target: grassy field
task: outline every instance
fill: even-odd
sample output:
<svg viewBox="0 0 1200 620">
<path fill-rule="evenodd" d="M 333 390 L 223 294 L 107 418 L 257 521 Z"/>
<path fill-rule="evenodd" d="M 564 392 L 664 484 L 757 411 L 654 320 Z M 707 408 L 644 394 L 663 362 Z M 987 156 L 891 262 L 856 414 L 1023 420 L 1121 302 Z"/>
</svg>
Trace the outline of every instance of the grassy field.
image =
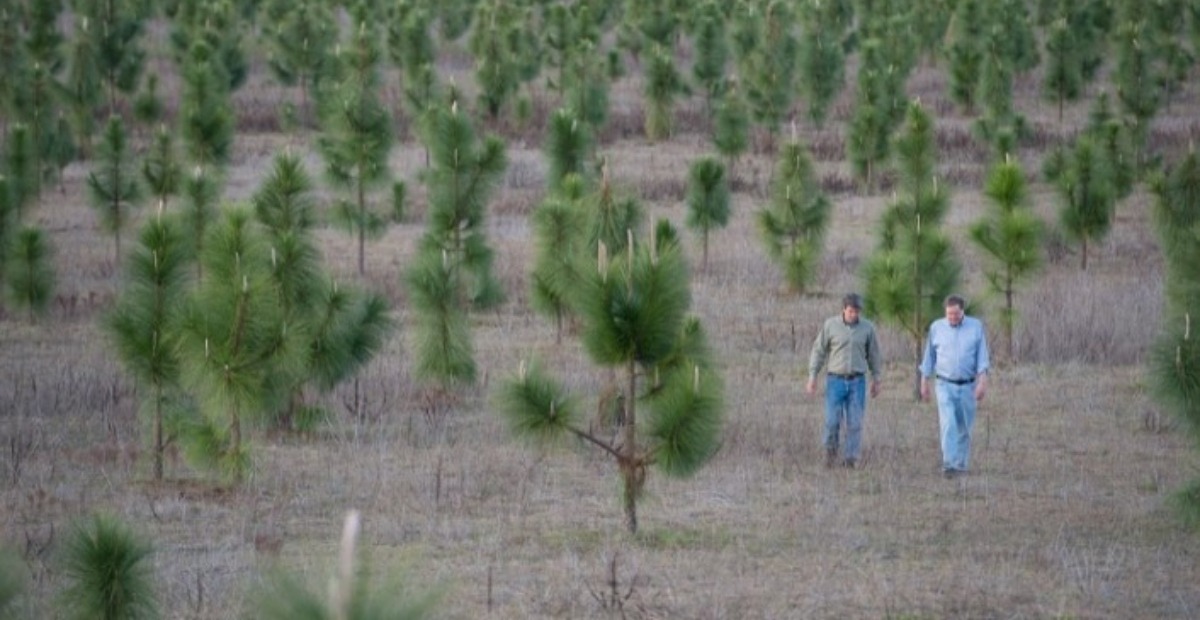
<svg viewBox="0 0 1200 620">
<path fill-rule="evenodd" d="M 395 575 L 416 591 L 440 592 L 437 616 L 456 618 L 1192 618 L 1200 615 L 1200 539 L 1170 513 L 1170 494 L 1200 473 L 1200 460 L 1186 432 L 1155 407 L 1141 364 L 1159 321 L 1162 265 L 1149 219 L 1152 196 L 1142 187 L 1118 207 L 1116 223 L 1084 274 L 1072 254 L 1052 263 L 1020 293 L 1019 361 L 999 360 L 977 422 L 972 475 L 951 481 L 941 478 L 934 405 L 912 401 L 912 347 L 900 333 L 885 328 L 886 388 L 869 406 L 862 464 L 856 471 L 825 470 L 819 440 L 823 401 L 803 394 L 803 375 L 812 338 L 843 292 L 860 289 L 857 268 L 874 246 L 874 225 L 891 193 L 861 194 L 843 186 L 842 131 L 852 103 L 847 89 L 824 130 L 800 124 L 835 203 L 832 226 L 815 292 L 803 297 L 788 293 L 757 239 L 753 213 L 765 203 L 773 162 L 769 153 L 752 153 L 741 162 L 731 224 L 713 235 L 708 272 L 692 274 L 693 310 L 703 319 L 724 373 L 728 409 L 720 453 L 694 479 L 679 481 L 651 475 L 636 538 L 624 530 L 616 473 L 608 461 L 580 444 L 542 453 L 514 442 L 490 404 L 491 388 L 534 355 L 584 394 L 597 392 L 604 379 L 572 338 L 555 346 L 553 325 L 528 310 L 527 275 L 533 258 L 527 215 L 543 194 L 545 168 L 537 139 L 507 130 L 509 169 L 493 203 L 488 229 L 508 303 L 472 320 L 481 379 L 448 413 L 426 406 L 411 373 L 406 298 L 399 279 L 423 229 L 422 150 L 411 138 L 392 151 L 393 171 L 412 185 L 412 216 L 368 246 L 367 284 L 389 296 L 401 329 L 360 378 L 368 406 L 352 417 L 345 389 L 329 398 L 338 420 L 315 438 L 254 435 L 255 471 L 242 488 L 222 488 L 173 458 L 166 483 L 153 483 L 139 427 L 136 394 L 97 326 L 120 286 L 109 237 L 101 234 L 83 195 L 84 164 L 68 167 L 62 191 L 48 191 L 34 213 L 57 247 L 58 294 L 49 315 L 33 323 L 11 313 L 0 320 L 1 543 L 19 550 L 31 568 L 30 617 L 49 617 L 63 578 L 55 555 L 73 520 L 96 511 L 118 515 L 154 544 L 155 580 L 169 618 L 230 618 L 246 613 L 246 596 L 273 567 L 301 572 L 321 588 L 328 578 L 345 512 L 362 511 L 364 549 L 377 579 Z M 702 123 L 685 121 L 671 141 L 651 145 L 641 139 L 637 76 L 619 81 L 602 151 L 610 156 L 616 183 L 645 201 L 649 214 L 683 224 L 687 166 L 710 150 Z M 966 241 L 965 228 L 983 213 L 979 184 L 990 162 L 968 139 L 970 123 L 946 101 L 942 70 L 924 67 L 910 81 L 910 93 L 936 110 L 943 173 L 956 184 L 948 225 L 966 266 L 963 293 L 982 297 L 981 259 Z M 1057 220 L 1056 194 L 1035 178 L 1045 146 L 1068 138 L 1085 121 L 1088 102 L 1072 105 L 1062 125 L 1037 97 L 1037 75 L 1018 81 L 1018 105 L 1041 137 L 1018 155 L 1031 177 L 1036 210 L 1049 222 Z M 275 132 L 241 130 L 225 198 L 247 199 L 280 149 L 307 143 Z M 1194 82 L 1155 122 L 1151 141 L 1171 160 L 1200 134 L 1200 96 Z M 260 114 L 288 95 L 257 69 L 237 100 L 239 113 Z M 323 251 L 335 272 L 354 279 L 355 250 L 349 234 L 322 229 Z M 683 119 L 702 119 L 699 98 L 680 104 Z M 699 240 L 685 236 L 693 264 L 699 265 Z M 321 161 L 310 153 L 308 167 L 318 177 Z"/>
</svg>

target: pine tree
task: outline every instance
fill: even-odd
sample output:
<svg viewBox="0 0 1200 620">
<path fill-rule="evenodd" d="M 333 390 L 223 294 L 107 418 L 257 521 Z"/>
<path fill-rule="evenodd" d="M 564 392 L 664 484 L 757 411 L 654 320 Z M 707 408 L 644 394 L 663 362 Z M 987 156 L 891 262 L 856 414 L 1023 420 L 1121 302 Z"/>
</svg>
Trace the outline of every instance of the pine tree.
<svg viewBox="0 0 1200 620">
<path fill-rule="evenodd" d="M 1062 121 L 1065 102 L 1077 100 L 1083 92 L 1084 80 L 1082 65 L 1083 60 L 1077 48 L 1078 44 L 1066 18 L 1059 18 L 1050 25 L 1045 44 L 1048 57 L 1048 61 L 1043 80 L 1043 91 L 1048 98 L 1052 98 L 1057 104 L 1059 122 Z"/>
<path fill-rule="evenodd" d="M 17 233 L 12 243 L 9 254 L 4 261 L 5 273 L 3 280 L 7 288 L 8 298 L 12 306 L 25 308 L 28 312 L 29 321 L 34 321 L 36 315 L 44 314 L 50 303 L 56 283 L 56 275 L 53 268 L 53 249 L 48 237 L 42 229 L 26 226 Z"/>
<path fill-rule="evenodd" d="M 791 4 L 780 0 L 769 0 L 764 6 L 762 20 L 757 22 L 761 28 L 758 32 L 756 46 L 739 62 L 739 71 L 751 114 L 761 132 L 765 142 L 773 151 L 773 139 L 795 100 L 799 53 L 799 44 L 792 27 L 795 17 Z"/>
<path fill-rule="evenodd" d="M 960 264 L 947 237 L 941 230 L 941 224 L 949 204 L 949 197 L 934 175 L 937 153 L 932 119 L 917 101 L 909 105 L 905 127 L 895 146 L 900 185 L 896 198 L 884 212 L 881 224 L 879 245 L 862 267 L 866 290 L 865 311 L 883 323 L 890 323 L 912 337 L 914 367 L 921 359 L 928 322 L 941 313 L 943 300 L 958 284 Z M 914 395 L 919 394 L 919 373 L 914 373 Z"/>
<path fill-rule="evenodd" d="M 986 13 L 980 4 L 980 0 L 959 0 L 956 5 L 949 29 L 948 38 L 950 66 L 949 92 L 950 98 L 969 113 L 973 112 L 977 99 L 977 90 L 979 77 L 984 55 L 983 43 L 986 38 L 987 27 L 985 19 Z"/>
<path fill-rule="evenodd" d="M 1119 27 L 1117 33 L 1117 62 L 1114 79 L 1118 99 L 1125 114 L 1132 119 L 1130 131 L 1134 149 L 1133 156 L 1135 170 L 1141 170 L 1145 162 L 1143 152 L 1149 131 L 1149 123 L 1156 114 L 1161 103 L 1161 91 L 1156 87 L 1161 77 L 1153 57 L 1153 42 L 1143 21 L 1128 21 Z"/>
<path fill-rule="evenodd" d="M 150 73 L 147 77 L 143 88 L 138 91 L 133 102 L 133 118 L 144 127 L 152 126 L 163 121 L 165 114 L 165 104 L 158 92 L 158 73 Z"/>
<path fill-rule="evenodd" d="M 1157 200 L 1154 206 L 1154 219 L 1166 262 L 1164 289 L 1164 315 L 1161 332 L 1151 351 L 1149 365 L 1153 393 L 1157 400 L 1183 421 L 1194 437 L 1200 437 L 1200 340 L 1195 334 L 1200 298 L 1200 274 L 1196 271 L 1200 263 L 1200 209 L 1200 161 L 1193 147 L 1185 159 L 1154 180 L 1153 187 Z M 1192 481 L 1176 495 L 1176 502 L 1185 520 L 1194 525 L 1200 522 L 1200 481 Z"/>
<path fill-rule="evenodd" d="M 171 132 L 161 125 L 155 133 L 150 149 L 142 160 L 141 170 L 143 182 L 153 198 L 159 214 L 165 209 L 169 200 L 180 193 L 182 184 L 183 172 L 175 153 Z"/>
<path fill-rule="evenodd" d="M 107 86 L 108 94 L 108 115 L 117 114 L 118 93 L 131 94 L 136 88 L 144 69 L 146 53 L 140 45 L 145 21 L 135 2 L 128 0 L 94 0 L 90 11 L 98 37 L 96 63 Z"/>
<path fill-rule="evenodd" d="M 388 157 L 393 141 L 390 116 L 378 98 L 380 54 L 376 30 L 364 8 L 359 8 L 356 13 L 356 26 L 350 48 L 340 59 L 344 66 L 343 77 L 323 117 L 323 134 L 317 143 L 326 162 L 326 175 L 333 184 L 350 191 L 353 200 L 339 202 L 336 219 L 357 235 L 359 276 L 365 275 L 365 244 L 368 236 L 375 237 L 383 232 L 387 220 L 369 207 L 369 191 L 390 181 Z"/>
<path fill-rule="evenodd" d="M 813 2 L 801 23 L 805 33 L 802 39 L 800 64 L 801 68 L 801 84 L 808 102 L 808 114 L 813 123 L 818 126 L 823 125 L 831 102 L 841 90 L 844 84 L 845 56 L 841 41 L 844 34 L 837 26 L 836 3 Z"/>
<path fill-rule="evenodd" d="M 1118 201 L 1122 200 L 1131 194 L 1137 178 L 1137 172 L 1134 161 L 1134 139 L 1130 125 L 1114 114 L 1109 103 L 1109 98 L 1106 92 L 1101 92 L 1093 102 L 1085 132 L 1103 152 L 1111 177 L 1114 199 Z"/>
<path fill-rule="evenodd" d="M 95 108 L 103 96 L 100 70 L 96 56 L 100 38 L 94 21 L 85 15 L 77 15 L 74 36 L 71 41 L 67 78 L 63 88 L 63 94 L 71 112 L 77 144 L 84 157 L 90 156 L 92 136 L 95 130 Z"/>
<path fill-rule="evenodd" d="M 334 48 L 337 43 L 337 27 L 331 7 L 325 2 L 318 0 L 303 0 L 287 4 L 280 19 L 267 33 L 270 49 L 267 61 L 273 75 L 283 84 L 298 87 L 300 95 L 300 115 L 302 126 L 307 128 L 311 125 L 313 92 L 320 88 L 322 80 L 329 79 L 334 63 L 333 58 Z"/>
<path fill-rule="evenodd" d="M 137 166 L 122 123 L 119 117 L 112 117 L 107 124 L 100 143 L 97 162 L 87 179 L 89 194 L 93 208 L 97 210 L 102 229 L 114 236 L 114 266 L 121 263 L 121 232 L 127 225 L 132 216 L 131 210 L 138 207 L 142 197 L 142 188 L 138 180 Z"/>
<path fill-rule="evenodd" d="M 580 273 L 586 240 L 584 212 L 581 203 L 585 190 L 585 181 L 577 175 L 569 174 L 559 184 L 537 207 L 532 214 L 532 231 L 535 247 L 534 266 L 530 275 L 530 303 L 534 310 L 554 318 L 556 327 L 556 344 L 560 343 L 566 318 L 572 314 L 571 303 L 582 277 Z"/>
<path fill-rule="evenodd" d="M 1014 302 L 1015 289 L 1018 284 L 1036 273 L 1041 264 L 1040 250 L 1044 226 L 1029 206 L 1024 173 L 1017 162 L 1008 159 L 994 166 L 989 175 L 985 189 L 990 205 L 987 215 L 970 227 L 971 239 L 987 254 L 992 266 L 984 271 L 991 292 L 1004 296 L 1004 305 L 1001 316 L 1008 360 L 1015 361 L 1013 332 L 1017 317 Z"/>
<path fill-rule="evenodd" d="M 181 214 L 191 260 L 196 261 L 198 276 L 203 276 L 203 263 L 198 259 L 204 253 L 204 243 L 213 222 L 216 218 L 218 202 L 220 198 L 221 184 L 220 178 L 214 174 L 208 173 L 198 166 L 192 174 L 184 177 L 182 185 L 182 196 L 183 208 Z"/>
<path fill-rule="evenodd" d="M 190 160 L 202 168 L 223 169 L 230 157 L 235 129 L 235 121 L 227 78 L 222 76 L 223 69 L 211 48 L 206 43 L 197 42 L 188 52 L 182 71 L 183 77 L 183 92 L 180 105 L 179 117 L 182 124 L 181 135 L 186 152 Z"/>
<path fill-rule="evenodd" d="M 1057 183 L 1062 202 L 1060 216 L 1062 228 L 1069 238 L 1081 244 L 1081 269 L 1087 271 L 1089 242 L 1102 240 L 1110 229 L 1115 208 L 1115 199 L 1112 183 L 1112 177 L 1107 159 L 1091 137 L 1081 136 L 1075 143 L 1067 159 L 1065 168 Z"/>
<path fill-rule="evenodd" d="M 677 96 L 690 92 L 677 68 L 674 60 L 667 48 L 660 46 L 651 47 L 646 63 L 644 84 L 645 120 L 645 136 L 653 143 L 669 138 L 672 134 L 674 126 L 674 114 L 673 110 Z"/>
<path fill-rule="evenodd" d="M 10 126 L 6 146 L 4 166 L 17 219 L 23 220 L 28 210 L 37 202 L 41 189 L 41 177 L 35 154 L 36 149 L 28 126 L 23 123 L 17 123 Z"/>
<path fill-rule="evenodd" d="M 711 458 L 717 449 L 723 406 L 722 388 L 699 320 L 687 314 L 691 302 L 686 264 L 672 228 L 664 222 L 654 229 L 662 234 L 635 248 L 632 239 L 627 242 L 627 250 L 609 258 L 602 245 L 596 270 L 588 270 L 578 305 L 584 324 L 581 337 L 585 349 L 596 364 L 624 374 L 623 410 L 616 436 L 610 439 L 583 424 L 575 397 L 537 366 L 523 363 L 517 377 L 502 384 L 496 402 L 516 436 L 539 443 L 576 437 L 600 449 L 615 460 L 622 480 L 625 523 L 631 535 L 638 532 L 637 502 L 643 491 L 649 468 L 655 467 L 669 476 L 684 477 L 694 474 Z M 640 400 L 650 407 L 645 413 L 636 406 Z"/>
<path fill-rule="evenodd" d="M 519 60 L 510 47 L 509 32 L 517 26 L 510 21 L 518 16 L 508 8 L 512 4 L 498 0 L 484 0 L 477 5 L 469 48 L 475 59 L 475 79 L 480 88 L 479 101 L 489 118 L 496 120 L 513 97 L 518 87 Z"/>
<path fill-rule="evenodd" d="M 178 341 L 178 322 L 189 283 L 187 269 L 188 257 L 182 227 L 176 219 L 160 215 L 147 221 L 141 231 L 139 243 L 128 262 L 115 309 L 107 316 L 105 325 L 123 365 L 145 391 L 141 392 L 144 406 L 151 411 L 151 443 L 153 450 L 154 480 L 163 480 L 164 451 L 169 440 L 165 417 L 172 391 L 178 389 L 179 375 L 179 360 L 176 348 Z"/>
<path fill-rule="evenodd" d="M 750 121 L 747 105 L 739 89 L 734 83 L 723 95 L 717 105 L 713 125 L 712 141 L 715 148 L 725 159 L 731 181 L 736 178 L 736 165 L 740 156 L 748 149 Z"/>
<path fill-rule="evenodd" d="M 889 152 L 892 127 L 890 107 L 896 94 L 889 91 L 889 79 L 879 40 L 870 39 L 862 43 L 861 61 L 858 73 L 855 107 L 849 122 L 847 148 L 855 174 L 869 189 L 874 187 L 879 165 L 885 161 Z"/>
<path fill-rule="evenodd" d="M 1005 55 L 1005 33 L 1000 30 L 998 25 L 994 25 L 988 34 L 989 40 L 983 62 L 978 97 L 983 109 L 983 115 L 975 121 L 975 129 L 978 135 L 991 145 L 996 156 L 1002 157 L 1015 151 L 1018 141 L 1027 133 L 1025 119 L 1015 110 L 1013 102 L 1013 83 L 1014 61 Z"/>
<path fill-rule="evenodd" d="M 609 98 L 610 80 L 614 78 L 611 63 L 602 62 L 599 57 L 604 53 L 598 44 L 586 39 L 579 43 L 578 52 L 573 55 L 565 77 L 565 94 L 566 106 L 583 122 L 589 125 L 593 134 L 598 136 L 600 129 L 607 120 L 609 111 Z"/>
<path fill-rule="evenodd" d="M 377 353 L 392 326 L 385 301 L 381 297 L 336 284 L 323 270 L 321 255 L 314 235 L 315 219 L 311 181 L 297 155 L 283 154 L 276 157 L 271 173 L 252 198 L 255 217 L 265 228 L 271 254 L 271 279 L 280 295 L 284 321 L 305 344 L 306 353 L 302 372 L 293 376 L 294 383 L 285 387 L 291 392 L 276 423 L 285 428 L 304 430 L 323 415 L 321 409 L 305 405 L 305 390 L 310 384 L 322 392 L 328 392 L 355 373 Z"/>
<path fill-rule="evenodd" d="M 803 294 L 811 282 L 819 266 L 832 205 L 820 188 L 807 148 L 798 141 L 792 141 L 781 150 L 772 184 L 771 204 L 759 212 L 757 222 L 760 236 L 770 258 L 782 268 L 787 288 Z"/>
<path fill-rule="evenodd" d="M 558 109 L 551 115 L 544 149 L 548 164 L 547 185 L 550 192 L 558 191 L 569 174 L 586 178 L 590 170 L 589 157 L 592 150 L 592 130 L 586 123 L 582 123 L 574 113 L 567 109 Z"/>
<path fill-rule="evenodd" d="M 249 445 L 243 440 L 244 428 L 282 409 L 297 376 L 304 374 L 305 347 L 301 332 L 288 324 L 281 292 L 273 281 L 271 252 L 266 237 L 246 208 L 227 208 L 206 236 L 200 259 L 204 267 L 203 277 L 185 303 L 180 332 L 181 383 L 198 402 L 201 416 L 185 439 L 185 454 L 198 465 L 218 471 L 226 481 L 235 483 L 243 481 L 250 468 Z"/>
<path fill-rule="evenodd" d="M 730 215 L 730 189 L 724 166 L 715 158 L 707 157 L 696 161 L 690 166 L 687 202 L 688 214 L 686 222 L 688 226 L 701 232 L 703 249 L 701 269 L 707 273 L 709 241 L 709 234 L 712 229 L 725 227 L 728 223 Z"/>
<path fill-rule="evenodd" d="M 63 606 L 68 618 L 106 620 L 139 620 L 159 617 L 159 605 L 153 582 L 152 547 L 137 536 L 132 528 L 111 517 L 94 514 L 91 518 L 74 522 L 64 548 L 63 572 L 69 584 L 63 592 Z"/>
<path fill-rule="evenodd" d="M 730 51 L 724 16 L 720 8 L 714 0 L 709 0 L 697 8 L 697 22 L 694 43 L 696 54 L 692 67 L 692 74 L 695 81 L 703 90 L 706 103 L 706 110 L 712 111 L 716 100 L 720 97 L 726 86 L 726 67 L 730 55 Z"/>
</svg>

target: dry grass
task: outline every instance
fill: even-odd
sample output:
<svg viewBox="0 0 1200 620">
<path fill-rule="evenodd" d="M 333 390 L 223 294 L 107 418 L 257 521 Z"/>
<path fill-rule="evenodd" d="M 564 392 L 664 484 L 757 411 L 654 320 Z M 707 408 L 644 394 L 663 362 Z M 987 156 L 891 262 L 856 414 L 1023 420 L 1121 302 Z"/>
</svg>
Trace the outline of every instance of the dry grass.
<svg viewBox="0 0 1200 620">
<path fill-rule="evenodd" d="M 579 445 L 543 453 L 515 444 L 487 402 L 489 389 L 526 357 L 537 356 L 583 394 L 594 394 L 602 379 L 572 340 L 556 348 L 552 326 L 527 309 L 526 273 L 533 258 L 526 216 L 539 199 L 544 166 L 536 143 L 510 142 L 510 167 L 490 221 L 499 274 L 511 294 L 507 305 L 474 321 L 481 381 L 447 414 L 425 407 L 411 369 L 403 330 L 361 378 L 369 404 L 359 416 L 350 415 L 341 391 L 328 399 L 338 419 L 323 435 L 310 440 L 258 436 L 256 474 L 241 490 L 215 488 L 173 459 L 167 484 L 150 483 L 148 460 L 139 440 L 136 395 L 109 353 L 95 322 L 117 290 L 109 238 L 101 235 L 80 194 L 85 168 L 68 168 L 65 195 L 47 195 L 35 213 L 58 247 L 59 298 L 49 317 L 32 326 L 11 315 L 0 321 L 0 464 L 0 540 L 22 552 L 33 568 L 31 615 L 46 617 L 60 580 L 53 553 L 70 519 L 98 510 L 115 513 L 154 541 L 157 580 L 168 618 L 228 618 L 241 614 L 244 597 L 268 567 L 285 566 L 325 583 L 344 511 L 362 510 L 367 552 L 377 571 L 404 570 L 413 586 L 445 589 L 439 612 L 453 618 L 1027 618 L 1191 618 L 1200 614 L 1200 540 L 1171 517 L 1165 499 L 1197 472 L 1197 457 L 1185 434 L 1161 417 L 1145 392 L 1139 364 L 1158 324 L 1161 269 L 1142 191 L 1122 205 L 1112 235 L 1096 249 L 1087 275 L 1069 255 L 1020 292 L 1019 364 L 1000 363 L 978 421 L 973 474 L 953 482 L 940 478 L 934 407 L 910 399 L 911 346 L 898 332 L 883 332 L 889 361 L 886 391 L 870 405 L 861 470 L 826 471 L 818 443 L 822 404 L 803 395 L 802 377 L 814 329 L 844 291 L 858 288 L 857 268 L 873 246 L 874 223 L 889 197 L 839 192 L 823 266 L 812 295 L 790 296 L 757 241 L 752 214 L 764 202 L 773 162 L 763 153 L 742 160 L 732 223 L 714 234 L 707 273 L 693 275 L 694 311 L 702 317 L 724 369 L 728 406 L 722 449 L 713 463 L 689 481 L 651 477 L 636 539 L 623 530 L 615 473 L 605 459 Z M 686 167 L 708 150 L 702 135 L 687 128 L 664 145 L 641 141 L 635 81 L 626 79 L 614 92 L 614 122 L 605 145 L 617 182 L 646 201 L 651 215 L 682 223 Z M 393 152 L 393 169 L 410 184 L 411 218 L 368 246 L 368 285 L 389 295 L 403 324 L 408 314 L 399 277 L 423 228 L 423 192 L 415 178 L 424 156 L 411 141 Z M 954 151 L 942 164 L 953 179 L 979 179 L 986 163 L 962 136 L 970 122 L 945 103 L 939 74 L 922 68 L 912 89 L 947 117 L 938 124 Z M 246 199 L 287 137 L 245 132 L 229 177 L 227 198 Z M 1157 124 L 1156 140 L 1177 150 L 1196 131 L 1194 91 Z M 816 132 L 800 127 L 823 154 L 816 158 L 826 179 L 847 178 L 839 128 Z M 1075 105 L 1061 127 L 1045 106 L 1031 100 L 1024 111 L 1053 144 L 1086 117 L 1086 104 Z M 957 240 L 983 207 L 977 186 L 958 185 L 948 225 Z M 354 247 L 349 235 L 326 229 L 320 236 L 333 271 L 352 278 Z M 279 91 L 256 83 L 238 99 L 250 111 L 271 110 Z M 981 291 L 980 258 L 962 241 L 968 295 Z M 1049 220 L 1056 211 L 1053 192 L 1035 183 L 1036 208 Z M 833 108 L 834 128 L 848 115 L 846 96 Z M 1032 172 L 1041 152 L 1021 154 Z"/>
</svg>

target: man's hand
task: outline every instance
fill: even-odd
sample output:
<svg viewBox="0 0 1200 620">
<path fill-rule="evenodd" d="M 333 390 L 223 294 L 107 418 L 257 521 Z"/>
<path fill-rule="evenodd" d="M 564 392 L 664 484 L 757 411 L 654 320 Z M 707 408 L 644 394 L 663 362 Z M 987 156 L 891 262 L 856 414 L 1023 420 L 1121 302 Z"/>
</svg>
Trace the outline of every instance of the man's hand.
<svg viewBox="0 0 1200 620">
<path fill-rule="evenodd" d="M 923 401 L 928 400 L 930 395 L 930 391 L 929 382 L 928 378 L 922 377 L 920 384 L 920 399 Z"/>
<path fill-rule="evenodd" d="M 871 384 L 870 393 L 871 398 L 876 398 L 881 390 L 881 384 L 880 380 L 874 379 Z"/>
<path fill-rule="evenodd" d="M 983 400 L 987 390 L 987 374 L 985 373 L 977 376 L 976 386 L 974 392 L 975 398 L 977 402 Z"/>
<path fill-rule="evenodd" d="M 806 385 L 806 392 L 809 396 L 816 394 L 816 382 L 815 378 L 809 378 Z"/>
</svg>

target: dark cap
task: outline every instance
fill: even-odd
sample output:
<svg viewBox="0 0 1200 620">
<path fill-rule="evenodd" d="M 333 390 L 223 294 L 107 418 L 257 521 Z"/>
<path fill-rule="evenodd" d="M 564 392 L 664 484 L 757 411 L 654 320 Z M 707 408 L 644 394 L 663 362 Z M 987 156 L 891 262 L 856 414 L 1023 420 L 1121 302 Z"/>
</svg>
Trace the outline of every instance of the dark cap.
<svg viewBox="0 0 1200 620">
<path fill-rule="evenodd" d="M 862 300 L 861 296 L 855 293 L 847 293 L 842 300 L 842 308 L 852 307 L 858 309 L 862 309 Z"/>
</svg>

